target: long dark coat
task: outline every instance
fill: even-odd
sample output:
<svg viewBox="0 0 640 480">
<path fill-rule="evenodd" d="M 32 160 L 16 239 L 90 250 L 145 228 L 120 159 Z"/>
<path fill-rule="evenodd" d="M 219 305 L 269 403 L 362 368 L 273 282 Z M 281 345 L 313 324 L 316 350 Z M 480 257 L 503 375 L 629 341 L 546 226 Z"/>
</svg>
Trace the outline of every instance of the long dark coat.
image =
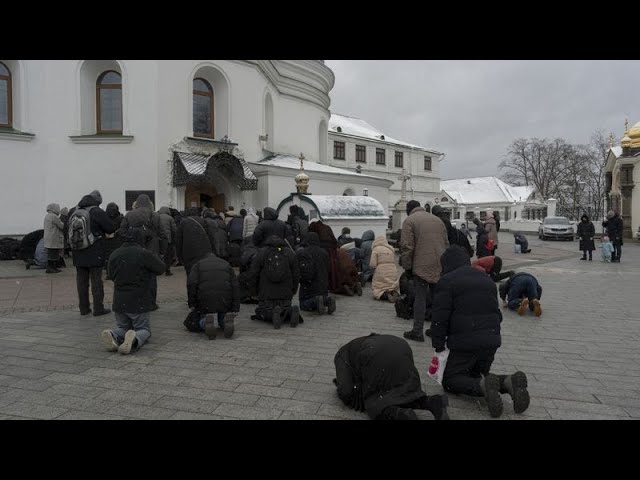
<svg viewBox="0 0 640 480">
<path fill-rule="evenodd" d="M 348 406 L 355 408 L 362 404 L 370 418 L 376 419 L 386 407 L 404 405 L 426 396 L 421 387 L 420 377 L 414 363 L 412 349 L 404 339 L 390 335 L 380 335 L 373 333 L 369 336 L 357 338 L 340 348 L 334 358 L 336 373 L 335 382 L 339 398 Z"/>
<path fill-rule="evenodd" d="M 580 240 L 580 246 L 579 244 L 580 251 L 591 251 L 595 250 L 594 235 L 595 237 L 595 228 L 586 214 L 581 217 L 581 221 L 578 225 L 577 230 L 577 234 Z"/>
</svg>

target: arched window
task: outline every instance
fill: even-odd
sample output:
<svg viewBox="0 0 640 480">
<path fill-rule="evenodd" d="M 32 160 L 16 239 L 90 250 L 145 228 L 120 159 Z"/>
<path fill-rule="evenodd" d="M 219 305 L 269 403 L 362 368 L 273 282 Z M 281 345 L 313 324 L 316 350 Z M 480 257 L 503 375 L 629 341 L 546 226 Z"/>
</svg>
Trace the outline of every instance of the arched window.
<svg viewBox="0 0 640 480">
<path fill-rule="evenodd" d="M 11 73 L 7 66 L 0 62 L 0 127 L 12 127 L 12 92 Z"/>
<path fill-rule="evenodd" d="M 199 137 L 214 138 L 214 103 L 213 90 L 209 82 L 201 78 L 195 78 L 193 82 L 193 130 L 194 136 Z"/>
<path fill-rule="evenodd" d="M 110 70 L 102 73 L 98 78 L 96 86 L 97 94 L 96 108 L 97 118 L 97 133 L 117 133 L 121 134 L 123 130 L 122 109 L 122 77 L 118 72 Z"/>
</svg>

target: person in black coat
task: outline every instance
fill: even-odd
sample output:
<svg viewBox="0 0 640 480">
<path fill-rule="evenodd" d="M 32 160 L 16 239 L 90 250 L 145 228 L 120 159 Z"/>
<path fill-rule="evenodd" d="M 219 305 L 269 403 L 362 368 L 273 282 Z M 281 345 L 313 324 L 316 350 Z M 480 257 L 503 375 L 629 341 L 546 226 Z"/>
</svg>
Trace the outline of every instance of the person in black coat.
<svg viewBox="0 0 640 480">
<path fill-rule="evenodd" d="M 121 246 L 123 242 L 123 237 L 122 233 L 118 231 L 122 223 L 124 217 L 121 213 L 117 204 L 111 201 L 106 208 L 106 213 L 113 225 L 116 231 L 114 234 L 105 236 L 105 270 L 111 253 Z"/>
<path fill-rule="evenodd" d="M 480 258 L 493 255 L 493 251 L 487 248 L 487 242 L 489 239 L 488 234 L 483 226 L 481 222 L 478 218 L 474 218 L 473 222 L 476 226 L 476 231 L 477 235 L 476 240 L 476 254 L 477 258 Z"/>
<path fill-rule="evenodd" d="M 594 238 L 595 236 L 595 228 L 587 215 L 583 214 L 577 228 L 577 234 L 580 243 L 579 247 L 583 254 L 580 260 L 587 260 L 587 254 L 588 252 L 589 261 L 592 261 L 592 253 L 595 248 Z"/>
<path fill-rule="evenodd" d="M 621 248 L 623 244 L 623 230 L 624 228 L 623 221 L 618 212 L 612 210 L 608 212 L 606 220 L 602 222 L 602 226 L 606 228 L 607 235 L 613 244 L 614 248 L 614 252 L 611 258 L 611 262 L 620 262 L 621 256 Z"/>
<path fill-rule="evenodd" d="M 329 257 L 327 253 L 320 245 L 318 234 L 309 231 L 304 238 L 304 248 L 300 249 L 296 254 L 300 271 L 300 281 L 299 302 L 301 311 L 314 311 L 321 315 L 328 311 L 329 314 L 334 314 L 336 307 L 335 298 L 330 296 L 328 290 L 328 273 Z"/>
<path fill-rule="evenodd" d="M 29 265 L 31 261 L 33 261 L 38 243 L 44 236 L 44 229 L 40 229 L 35 231 L 31 232 L 23 237 L 20 243 L 19 250 L 19 258 L 24 261 Z"/>
<path fill-rule="evenodd" d="M 359 411 L 365 411 L 371 419 L 382 420 L 418 420 L 413 409 L 429 410 L 437 420 L 448 420 L 448 399 L 446 395 L 428 396 L 422 389 L 419 373 L 415 366 L 412 351 L 406 340 L 390 335 L 381 335 L 373 333 L 368 336 L 354 339 L 339 349 L 334 358 L 336 376 L 334 380 L 338 396 L 347 406 Z"/>
<path fill-rule="evenodd" d="M 218 325 L 224 332 L 225 338 L 231 338 L 234 331 L 234 319 L 238 314 L 240 307 L 239 285 L 234 271 L 230 264 L 211 252 L 193 266 L 188 277 L 187 286 L 189 307 L 196 312 L 200 329 L 205 332 L 210 339 L 216 338 L 216 332 L 213 314 L 217 314 Z"/>
<path fill-rule="evenodd" d="M 79 301 L 80 315 L 87 315 L 91 313 L 89 298 L 89 288 L 90 282 L 93 301 L 93 316 L 106 315 L 112 311 L 104 308 L 104 293 L 102 275 L 102 271 L 105 264 L 105 253 L 104 236 L 116 232 L 113 224 L 105 212 L 98 207 L 102 202 L 102 196 L 98 190 L 94 190 L 90 194 L 83 197 L 75 208 L 69 211 L 69 221 L 73 220 L 73 215 L 77 209 L 89 209 L 90 229 L 95 239 L 94 243 L 85 249 L 72 251 L 74 265 L 76 269 L 76 278 Z"/>
<path fill-rule="evenodd" d="M 447 230 L 447 234 L 449 245 L 458 245 L 465 249 L 469 255 L 470 259 L 474 255 L 474 251 L 464 233 L 460 231 L 452 225 L 444 209 L 438 205 L 435 205 L 432 209 L 431 213 L 439 218 L 444 223 Z"/>
<path fill-rule="evenodd" d="M 300 278 L 298 264 L 295 254 L 281 237 L 273 235 L 264 242 L 264 246 L 253 259 L 249 276 L 249 282 L 253 285 L 257 285 L 259 303 L 253 316 L 253 320 L 271 321 L 278 330 L 285 319 L 289 319 L 292 327 L 296 327 L 299 321 L 298 308 L 291 306 L 291 299 L 297 292 Z"/>
<path fill-rule="evenodd" d="M 212 231 L 208 227 L 203 218 L 199 216 L 196 209 L 190 209 L 182 219 L 177 229 L 175 242 L 176 246 L 176 253 L 179 261 L 184 267 L 188 278 L 191 269 L 196 262 L 208 254 L 213 252 L 212 247 L 214 243 L 214 236 Z"/>
<path fill-rule="evenodd" d="M 216 254 L 219 258 L 228 259 L 229 257 L 229 247 L 228 240 L 227 225 L 220 215 L 210 209 L 205 209 L 202 213 L 207 229 L 208 234 L 212 240 L 211 244 L 212 252 Z"/>
<path fill-rule="evenodd" d="M 281 220 L 279 220 L 276 210 L 267 206 L 264 210 L 264 219 L 256 227 L 253 234 L 253 242 L 256 247 L 260 248 L 264 246 L 268 238 L 272 236 L 276 236 L 284 240 L 286 239 L 293 247 L 293 235 L 290 226 Z"/>
<path fill-rule="evenodd" d="M 500 417 L 503 409 L 500 393 L 508 393 L 513 397 L 515 413 L 523 413 L 529 405 L 526 375 L 521 372 L 508 376 L 504 375 L 499 377 L 489 372 L 496 352 L 501 345 L 500 327 L 502 316 L 498 303 L 494 283 L 488 275 L 470 266 L 470 260 L 465 251 L 458 246 L 450 246 L 440 258 L 444 273 L 436 287 L 433 303 L 431 335 L 432 345 L 436 352 L 443 352 L 446 347 L 450 350 L 443 377 L 442 386 L 446 392 L 485 397 L 491 417 Z"/>
<path fill-rule="evenodd" d="M 165 272 L 165 266 L 163 260 L 153 252 L 143 247 L 147 241 L 147 236 L 142 228 L 129 228 L 125 235 L 125 241 L 122 246 L 113 252 L 108 263 L 108 273 L 114 284 L 113 309 L 115 313 L 117 328 L 113 330 L 103 330 L 102 335 L 103 343 L 108 351 L 118 351 L 122 354 L 128 354 L 141 348 L 151 335 L 150 328 L 150 312 L 153 308 L 155 303 L 152 288 L 152 279 Z"/>
<path fill-rule="evenodd" d="M 531 249 L 529 247 L 528 241 L 525 235 L 519 232 L 515 232 L 513 233 L 514 237 L 514 241 L 515 245 L 520 245 L 520 251 L 522 254 L 526 254 L 531 252 Z"/>
</svg>

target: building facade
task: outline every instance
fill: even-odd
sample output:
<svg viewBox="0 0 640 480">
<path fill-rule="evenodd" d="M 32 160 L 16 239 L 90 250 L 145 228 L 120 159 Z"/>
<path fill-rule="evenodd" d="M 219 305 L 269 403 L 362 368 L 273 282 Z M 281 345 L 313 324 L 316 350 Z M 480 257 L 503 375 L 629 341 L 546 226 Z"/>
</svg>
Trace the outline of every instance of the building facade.
<svg viewBox="0 0 640 480">
<path fill-rule="evenodd" d="M 627 122 L 625 122 L 625 130 L 619 146 L 615 146 L 611 143 L 605 168 L 607 198 L 606 196 L 607 210 L 617 210 L 623 219 L 624 227 L 624 237 L 629 238 L 640 229 L 640 193 L 634 190 L 636 185 L 640 184 L 640 168 L 636 168 L 640 160 L 640 122 L 636 123 L 630 130 Z"/>
<path fill-rule="evenodd" d="M 444 159 L 444 154 L 440 152 L 404 142 L 390 137 L 361 119 L 332 113 L 329 125 L 327 152 L 328 165 L 386 179 L 393 182 L 389 191 L 388 205 L 383 203 L 390 211 L 400 199 L 402 187 L 402 176 L 406 177 L 407 197 L 432 205 L 440 192 L 440 172 L 439 163 Z M 363 195 L 358 185 L 346 187 L 344 195 Z"/>
<path fill-rule="evenodd" d="M 269 167 L 252 167 L 275 154 L 304 155 L 309 163 L 325 164 L 329 120 L 330 92 L 334 84 L 333 72 L 320 60 L 0 60 L 0 157 L 5 173 L 0 178 L 0 199 L 7 208 L 0 226 L 1 235 L 20 235 L 41 227 L 46 205 L 53 202 L 69 207 L 75 206 L 82 196 L 94 189 L 101 191 L 105 203 L 115 201 L 125 210 L 140 192 L 149 193 L 157 206 L 170 205 L 180 209 L 194 205 L 221 209 L 229 205 L 263 207 L 276 197 L 269 194 Z M 291 179 L 296 172 L 290 168 Z"/>
</svg>

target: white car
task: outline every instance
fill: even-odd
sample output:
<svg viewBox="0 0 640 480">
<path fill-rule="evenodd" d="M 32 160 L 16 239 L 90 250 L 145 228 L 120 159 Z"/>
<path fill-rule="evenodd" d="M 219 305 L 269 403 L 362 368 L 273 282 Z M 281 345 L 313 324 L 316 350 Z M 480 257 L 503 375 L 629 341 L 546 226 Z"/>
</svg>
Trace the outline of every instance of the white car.
<svg viewBox="0 0 640 480">
<path fill-rule="evenodd" d="M 546 240 L 550 238 L 561 239 L 568 239 L 572 241 L 575 239 L 575 228 L 566 217 L 546 217 L 539 227 L 538 233 L 538 237 L 543 240 Z"/>
</svg>

